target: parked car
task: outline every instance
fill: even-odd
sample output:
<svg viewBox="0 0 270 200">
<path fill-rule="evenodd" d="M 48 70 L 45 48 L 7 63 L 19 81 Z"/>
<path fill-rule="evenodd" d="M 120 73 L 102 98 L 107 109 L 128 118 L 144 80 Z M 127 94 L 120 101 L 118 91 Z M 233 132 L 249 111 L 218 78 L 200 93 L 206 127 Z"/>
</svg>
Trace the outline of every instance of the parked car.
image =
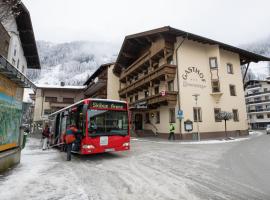
<svg viewBox="0 0 270 200">
<path fill-rule="evenodd" d="M 266 128 L 266 133 L 269 134 L 270 134 L 270 124 L 268 124 Z"/>
</svg>

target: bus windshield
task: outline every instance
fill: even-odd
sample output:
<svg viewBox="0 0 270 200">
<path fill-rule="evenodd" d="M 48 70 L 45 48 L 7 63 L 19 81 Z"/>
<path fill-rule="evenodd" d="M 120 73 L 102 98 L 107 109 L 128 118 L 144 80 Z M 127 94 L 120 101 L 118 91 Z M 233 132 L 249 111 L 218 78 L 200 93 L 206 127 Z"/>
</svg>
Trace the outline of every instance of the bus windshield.
<svg viewBox="0 0 270 200">
<path fill-rule="evenodd" d="M 89 136 L 100 136 L 121 135 L 127 135 L 128 133 L 128 115 L 127 111 L 104 110 L 100 110 L 88 109 L 88 124 Z"/>
</svg>

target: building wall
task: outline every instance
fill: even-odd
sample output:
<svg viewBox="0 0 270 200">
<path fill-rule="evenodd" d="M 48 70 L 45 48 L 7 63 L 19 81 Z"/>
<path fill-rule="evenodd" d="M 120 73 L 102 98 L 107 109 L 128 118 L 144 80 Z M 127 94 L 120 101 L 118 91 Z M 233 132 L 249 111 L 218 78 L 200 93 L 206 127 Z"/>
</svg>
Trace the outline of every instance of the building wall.
<svg viewBox="0 0 270 200">
<path fill-rule="evenodd" d="M 0 22 L 0 37 L 1 35 L 0 44 L 0 55 L 4 56 L 6 59 L 8 55 L 8 51 L 9 45 L 10 37 L 8 33 L 2 24 Z"/>
<path fill-rule="evenodd" d="M 118 91 L 120 87 L 119 77 L 118 77 L 113 73 L 113 69 L 114 65 L 110 65 L 107 70 L 107 99 L 119 100 L 120 99 Z"/>
<path fill-rule="evenodd" d="M 240 68 L 240 63 L 238 55 L 236 54 L 221 50 L 216 46 L 210 46 L 187 40 L 182 45 L 178 51 L 178 61 L 180 92 L 180 100 L 181 108 L 184 113 L 184 119 L 182 122 L 188 119 L 193 120 L 193 107 L 196 107 L 194 97 L 191 95 L 199 94 L 198 101 L 198 107 L 201 107 L 202 111 L 202 122 L 199 123 L 200 132 L 213 132 L 224 131 L 224 122 L 215 122 L 214 108 L 221 108 L 222 111 L 227 111 L 232 112 L 232 109 L 238 109 L 239 117 L 239 122 L 235 122 L 232 120 L 227 123 L 227 130 L 231 131 L 234 130 L 247 130 L 247 123 L 242 78 Z M 218 100 L 213 97 L 217 95 L 212 95 L 211 74 L 209 63 L 209 57 L 217 57 L 218 65 L 218 76 L 220 83 L 221 98 Z M 200 78 L 197 73 L 186 73 L 189 67 L 196 67 L 202 74 L 203 78 Z M 226 62 L 233 64 L 234 74 L 227 74 Z M 230 96 L 229 84 L 234 84 L 236 87 L 236 96 Z M 185 133 L 184 127 L 182 123 L 182 133 Z M 197 131 L 195 123 L 193 131 Z M 177 123 L 177 130 L 179 130 L 179 123 Z M 216 71 L 214 75 L 212 72 L 212 76 L 217 76 Z M 187 76 L 186 80 L 182 77 Z"/>
<path fill-rule="evenodd" d="M 54 107 L 65 107 L 72 104 L 73 103 L 65 103 L 63 102 L 63 98 L 73 98 L 75 103 L 79 101 L 84 97 L 83 92 L 84 91 L 80 90 L 60 89 L 51 89 L 45 88 L 47 89 L 42 88 L 38 88 L 36 91 L 36 95 L 34 112 L 34 116 L 33 120 L 35 121 L 39 121 L 46 120 L 48 115 L 44 115 L 44 110 L 49 110 L 53 108 Z M 57 97 L 57 102 L 50 103 L 45 101 L 45 97 Z"/>
<path fill-rule="evenodd" d="M 10 37 L 10 43 L 9 47 L 7 60 L 15 67 L 20 70 L 23 74 L 26 74 L 27 65 L 26 58 L 25 58 L 21 43 L 18 30 L 17 27 L 14 17 L 11 17 L 11 19 L 7 21 L 4 25 L 6 29 L 9 33 Z"/>
<path fill-rule="evenodd" d="M 235 121 L 232 119 L 227 122 L 227 130 L 231 133 L 245 133 L 248 128 L 243 85 L 240 64 L 240 60 L 238 54 L 232 53 L 224 50 L 220 50 L 218 46 L 211 46 L 187 40 L 186 39 L 178 51 L 178 69 L 180 92 L 180 109 L 183 110 L 184 116 L 180 129 L 180 120 L 176 118 L 176 128 L 175 132 L 184 134 L 188 133 L 184 128 L 184 121 L 189 120 L 194 121 L 193 108 L 197 106 L 193 94 L 199 94 L 197 105 L 202 111 L 202 122 L 199 122 L 199 129 L 201 133 L 205 133 L 206 137 L 215 137 L 223 136 L 224 130 L 224 121 L 220 122 L 215 122 L 215 117 L 214 108 L 219 108 L 223 111 L 232 112 L 233 108 L 238 110 L 239 121 Z M 158 133 L 169 133 L 169 109 L 174 107 L 176 115 L 179 109 L 177 101 L 176 105 L 172 105 L 162 106 L 154 110 L 143 112 L 143 129 L 155 131 L 156 127 Z M 212 93 L 212 78 L 219 79 L 220 85 L 220 94 L 217 95 Z M 218 71 L 211 72 L 209 64 L 209 57 L 217 57 Z M 236 86 L 236 96 L 231 96 L 229 86 L 231 84 Z M 233 74 L 228 74 L 226 64 L 229 63 L 233 65 Z M 145 113 L 149 111 L 151 124 L 145 124 Z M 156 124 L 156 111 L 160 111 L 160 123 Z M 174 91 L 178 91 L 177 75 L 174 80 Z M 160 85 L 160 91 L 166 90 L 165 83 L 161 82 Z M 193 132 L 197 132 L 197 126 L 196 122 L 193 122 Z M 190 72 L 189 70 L 199 70 L 199 74 L 194 72 Z M 139 94 L 139 99 L 144 98 L 143 94 Z M 174 55 L 174 64 L 176 64 L 176 55 Z M 181 41 L 180 37 L 177 42 Z"/>
<path fill-rule="evenodd" d="M 251 104 L 247 104 L 246 106 L 248 113 L 248 121 L 251 129 L 265 129 L 268 123 L 269 125 L 270 123 L 270 87 L 269 80 L 266 81 L 257 81 L 259 86 L 260 87 L 247 88 L 245 92 L 246 95 L 254 94 L 254 95 L 246 97 L 246 102 L 254 102 L 259 101 L 259 102 Z"/>
</svg>

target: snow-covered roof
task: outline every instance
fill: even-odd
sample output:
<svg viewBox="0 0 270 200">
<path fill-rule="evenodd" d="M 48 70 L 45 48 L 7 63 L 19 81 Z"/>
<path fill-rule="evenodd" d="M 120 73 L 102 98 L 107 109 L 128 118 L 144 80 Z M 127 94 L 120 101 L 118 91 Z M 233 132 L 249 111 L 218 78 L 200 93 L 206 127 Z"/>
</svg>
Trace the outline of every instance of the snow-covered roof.
<svg viewBox="0 0 270 200">
<path fill-rule="evenodd" d="M 55 89 L 79 89 L 77 90 L 82 89 L 83 89 L 87 86 L 75 86 L 67 85 L 63 86 L 57 85 L 50 85 L 40 84 L 36 84 L 37 89 L 38 88 L 42 88 Z"/>
</svg>

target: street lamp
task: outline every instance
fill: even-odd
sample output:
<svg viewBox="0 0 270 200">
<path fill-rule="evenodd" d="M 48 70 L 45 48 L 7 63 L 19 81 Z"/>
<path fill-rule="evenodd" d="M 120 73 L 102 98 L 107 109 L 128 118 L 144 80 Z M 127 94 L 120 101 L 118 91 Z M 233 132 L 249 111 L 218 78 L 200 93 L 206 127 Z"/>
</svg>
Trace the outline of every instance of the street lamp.
<svg viewBox="0 0 270 200">
<path fill-rule="evenodd" d="M 201 96 L 198 94 L 193 94 L 195 95 L 191 95 L 194 97 L 196 104 L 197 119 L 196 121 L 198 122 L 196 123 L 197 125 L 198 136 L 198 140 L 200 141 L 200 137 L 199 124 L 199 110 L 197 106 L 198 96 Z"/>
</svg>

